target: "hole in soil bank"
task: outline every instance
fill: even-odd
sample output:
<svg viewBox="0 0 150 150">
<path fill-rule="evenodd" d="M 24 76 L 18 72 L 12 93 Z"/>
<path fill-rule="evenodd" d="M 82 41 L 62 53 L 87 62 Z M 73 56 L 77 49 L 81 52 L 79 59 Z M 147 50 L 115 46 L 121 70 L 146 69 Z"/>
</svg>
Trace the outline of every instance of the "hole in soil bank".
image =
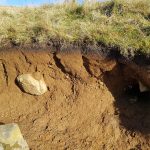
<svg viewBox="0 0 150 150">
<path fill-rule="evenodd" d="M 0 125 L 4 125 L 6 123 L 0 122 Z"/>
<path fill-rule="evenodd" d="M 140 132 L 143 134 L 149 134 L 150 132 L 150 92 L 140 92 L 139 85 L 138 81 L 131 79 L 131 80 L 124 76 L 122 70 L 123 69 L 119 66 L 118 66 L 112 70 L 113 71 L 107 72 L 104 76 L 104 81 L 106 85 L 114 97 L 115 99 L 114 105 L 116 110 L 115 115 L 119 115 L 118 116 L 120 120 L 120 125 L 125 127 L 126 129 L 131 131 L 132 132 Z"/>
</svg>

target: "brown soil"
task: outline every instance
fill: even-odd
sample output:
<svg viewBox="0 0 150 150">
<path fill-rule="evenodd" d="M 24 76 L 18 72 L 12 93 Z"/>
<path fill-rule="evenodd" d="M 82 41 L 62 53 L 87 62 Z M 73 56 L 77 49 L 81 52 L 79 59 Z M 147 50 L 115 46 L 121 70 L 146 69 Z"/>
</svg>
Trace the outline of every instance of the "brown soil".
<svg viewBox="0 0 150 150">
<path fill-rule="evenodd" d="M 0 123 L 10 123 L 14 122 L 18 123 L 24 136 L 28 143 L 31 150 L 150 150 L 150 102 L 139 102 L 132 104 L 129 101 L 127 96 L 123 94 L 123 90 L 126 85 L 134 81 L 133 77 L 131 76 L 132 72 L 130 69 L 122 64 L 118 64 L 115 60 L 103 58 L 96 58 L 96 56 L 82 56 L 80 52 L 72 53 L 68 53 L 51 54 L 47 51 L 0 51 Z M 15 82 L 16 77 L 20 74 L 25 73 L 33 73 L 36 71 L 40 71 L 43 75 L 48 87 L 48 92 L 42 96 L 33 96 L 22 92 L 18 87 Z"/>
</svg>

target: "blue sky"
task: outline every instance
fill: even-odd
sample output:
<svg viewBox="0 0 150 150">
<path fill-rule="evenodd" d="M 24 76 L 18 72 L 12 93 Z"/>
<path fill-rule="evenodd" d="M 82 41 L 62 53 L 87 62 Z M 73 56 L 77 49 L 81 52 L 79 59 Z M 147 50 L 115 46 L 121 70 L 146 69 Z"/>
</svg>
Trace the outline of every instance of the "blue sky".
<svg viewBox="0 0 150 150">
<path fill-rule="evenodd" d="M 10 5 L 17 6 L 32 5 L 38 5 L 46 3 L 53 3 L 62 1 L 64 0 L 0 0 L 0 5 Z M 84 0 L 78 0 L 80 2 Z M 101 0 L 99 1 L 103 1 L 105 0 Z"/>
<path fill-rule="evenodd" d="M 12 5 L 16 6 L 29 5 L 39 5 L 45 3 L 54 2 L 57 0 L 0 0 L 0 5 Z"/>
<path fill-rule="evenodd" d="M 16 6 L 31 5 L 38 5 L 46 3 L 53 3 L 62 1 L 64 0 L 0 0 L 0 5 L 11 5 Z M 80 2 L 83 0 L 79 0 Z"/>
</svg>

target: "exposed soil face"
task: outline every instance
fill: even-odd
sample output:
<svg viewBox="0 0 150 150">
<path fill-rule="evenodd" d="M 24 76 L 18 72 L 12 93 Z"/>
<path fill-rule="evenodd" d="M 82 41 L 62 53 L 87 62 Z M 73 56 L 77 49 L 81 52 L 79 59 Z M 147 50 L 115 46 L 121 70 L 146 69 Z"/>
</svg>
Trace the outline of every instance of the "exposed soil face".
<svg viewBox="0 0 150 150">
<path fill-rule="evenodd" d="M 135 103 L 130 102 L 130 97 L 124 92 L 124 88 L 131 83 L 137 82 L 137 78 L 142 80 L 144 83 L 148 83 L 146 76 L 137 76 L 139 72 L 135 69 L 134 74 L 132 68 L 127 65 L 118 63 L 116 60 L 107 58 L 99 57 L 92 55 L 81 55 L 80 52 L 52 54 L 47 51 L 0 51 L 0 123 L 18 123 L 24 136 L 32 150 L 76 150 L 74 149 L 83 150 L 134 150 L 150 150 L 150 102 L 146 102 L 142 100 Z M 35 96 L 24 93 L 19 89 L 15 82 L 16 78 L 19 74 L 32 73 L 36 71 L 41 72 L 48 87 L 48 92 L 41 96 Z"/>
</svg>

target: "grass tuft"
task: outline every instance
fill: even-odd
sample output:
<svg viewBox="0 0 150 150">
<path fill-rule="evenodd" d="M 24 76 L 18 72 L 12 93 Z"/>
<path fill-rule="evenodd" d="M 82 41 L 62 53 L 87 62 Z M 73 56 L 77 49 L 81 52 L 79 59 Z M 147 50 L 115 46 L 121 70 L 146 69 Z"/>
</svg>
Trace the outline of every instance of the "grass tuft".
<svg viewBox="0 0 150 150">
<path fill-rule="evenodd" d="M 88 44 L 88 43 L 99 46 L 99 43 L 103 44 L 109 47 L 117 47 L 122 55 L 134 55 L 139 52 L 145 54 L 150 54 L 150 4 L 149 0 L 112 0 L 112 1 L 89 3 L 85 3 L 82 5 L 75 3 L 64 4 L 50 5 L 46 5 L 38 7 L 24 7 L 20 8 L 16 7 L 1 7 L 0 12 L 0 47 L 17 46 L 23 46 L 36 44 L 44 46 L 48 46 L 50 42 L 58 41 L 55 43 L 73 43 L 80 44 L 84 43 Z"/>
</svg>

